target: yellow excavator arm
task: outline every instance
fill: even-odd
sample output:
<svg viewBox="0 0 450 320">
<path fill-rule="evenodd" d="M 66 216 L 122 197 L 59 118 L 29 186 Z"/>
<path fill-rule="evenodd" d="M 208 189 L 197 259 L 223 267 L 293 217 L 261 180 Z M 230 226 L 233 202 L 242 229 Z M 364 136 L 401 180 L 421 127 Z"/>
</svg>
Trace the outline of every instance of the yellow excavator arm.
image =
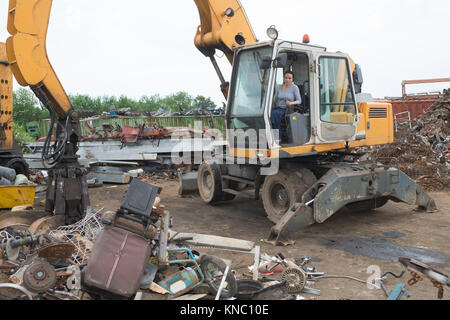
<svg viewBox="0 0 450 320">
<path fill-rule="evenodd" d="M 43 101 L 46 107 L 50 107 L 62 118 L 66 118 L 72 107 L 71 103 L 64 89 L 51 65 L 47 55 L 46 46 L 46 41 L 48 26 L 52 4 L 52 0 L 10 0 L 7 29 L 11 35 L 6 41 L 8 58 L 13 74 L 20 85 L 25 86 L 30 86 L 40 97 L 47 101 Z"/>
<path fill-rule="evenodd" d="M 40 99 L 47 100 L 46 106 L 50 106 L 61 118 L 65 118 L 72 108 L 71 103 L 48 58 L 46 48 L 46 39 L 52 3 L 52 0 L 9 0 L 8 30 L 11 35 L 7 40 L 7 47 L 8 59 L 15 77 L 19 84 L 23 86 L 29 86 L 36 92 Z M 210 58 L 219 76 L 225 97 L 227 97 L 228 87 L 214 57 L 216 49 L 223 52 L 231 65 L 233 61 L 233 50 L 236 46 L 257 42 L 256 38 L 243 8 L 238 0 L 194 0 L 199 12 L 201 24 L 198 28 L 194 41 L 197 48 L 206 56 Z"/>
<path fill-rule="evenodd" d="M 194 41 L 195 45 L 206 57 L 210 58 L 221 82 L 221 89 L 226 99 L 227 98 L 229 85 L 225 80 L 220 70 L 214 57 L 216 49 L 222 51 L 230 63 L 233 64 L 233 51 L 236 46 L 258 42 L 243 8 L 239 0 L 194 0 L 199 12 L 201 24 L 198 28 Z"/>
<path fill-rule="evenodd" d="M 233 61 L 233 49 L 238 46 L 256 42 L 256 37 L 249 22 L 242 6 L 238 0 L 194 0 L 197 6 L 199 12 L 201 24 L 198 28 L 195 38 L 195 45 L 205 56 L 209 57 L 215 53 L 215 48 L 223 51 L 231 65 Z"/>
</svg>

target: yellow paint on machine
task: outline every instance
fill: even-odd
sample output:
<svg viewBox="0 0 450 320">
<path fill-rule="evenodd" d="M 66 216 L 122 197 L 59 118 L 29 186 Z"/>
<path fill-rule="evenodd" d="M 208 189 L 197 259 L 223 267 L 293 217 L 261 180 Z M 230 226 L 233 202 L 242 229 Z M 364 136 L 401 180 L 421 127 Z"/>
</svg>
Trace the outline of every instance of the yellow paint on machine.
<svg viewBox="0 0 450 320">
<path fill-rule="evenodd" d="M 7 52 L 12 71 L 19 84 L 23 86 L 37 86 L 42 88 L 46 92 L 49 99 L 59 116 L 65 118 L 68 112 L 72 107 L 68 97 L 49 61 L 46 48 L 46 41 L 48 26 L 52 3 L 52 0 L 10 0 L 9 5 L 8 25 L 8 30 L 11 35 L 7 40 Z"/>
<path fill-rule="evenodd" d="M 10 150 L 13 149 L 13 82 L 12 73 L 10 67 L 4 64 L 0 64 L 0 151 Z M 7 61 L 6 47 L 5 43 L 0 43 L 0 61 Z"/>
<path fill-rule="evenodd" d="M 360 119 L 357 132 L 365 132 L 365 138 L 360 140 L 350 141 L 349 146 L 351 148 L 389 144 L 394 142 L 394 137 L 393 116 L 392 105 L 387 103 L 367 103 L 365 102 L 358 105 Z M 268 151 L 269 150 L 243 149 L 230 149 L 229 154 L 235 157 L 242 158 L 247 158 L 254 159 L 258 157 L 257 154 L 265 153 L 266 157 L 275 159 L 279 157 L 279 151 L 283 151 L 294 157 L 315 153 L 323 153 L 345 149 L 347 144 L 344 142 L 337 142 L 335 143 L 321 144 L 298 146 L 288 147 L 284 147 L 280 149 Z"/>
<path fill-rule="evenodd" d="M 29 186 L 0 186 L 0 209 L 10 209 L 17 206 L 30 205 L 34 204 L 35 197 L 36 185 L 31 185 Z"/>
</svg>

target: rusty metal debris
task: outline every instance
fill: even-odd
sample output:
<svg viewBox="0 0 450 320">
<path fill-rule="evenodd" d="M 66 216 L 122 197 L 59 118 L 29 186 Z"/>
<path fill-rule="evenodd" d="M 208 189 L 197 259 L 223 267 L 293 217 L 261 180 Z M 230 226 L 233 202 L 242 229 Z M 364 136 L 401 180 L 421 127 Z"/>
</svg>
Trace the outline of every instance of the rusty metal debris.
<svg viewBox="0 0 450 320">
<path fill-rule="evenodd" d="M 45 224 L 47 217 L 31 220 L 19 226 L 5 224 L 5 228 L 0 231 L 0 275 L 9 282 L 0 284 L 1 288 L 15 289 L 10 299 L 57 300 L 115 299 L 141 299 L 166 300 L 179 299 L 186 295 L 186 299 L 197 299 L 215 295 L 221 299 L 233 297 L 236 293 L 236 281 L 232 272 L 226 273 L 226 268 L 231 268 L 222 259 L 209 255 L 201 255 L 192 249 L 178 246 L 184 241 L 195 237 L 174 239 L 181 234 L 172 232 L 170 214 L 167 208 L 161 204 L 155 193 L 161 190 L 135 178 L 118 212 L 89 209 L 85 217 L 77 223 L 67 226 L 57 226 L 53 224 Z M 128 273 L 110 274 L 104 266 L 109 261 L 97 259 L 110 248 L 102 246 L 102 238 L 109 232 L 116 232 L 120 230 L 127 237 L 137 236 L 144 240 L 149 249 L 137 270 L 142 270 L 142 274 L 132 272 Z M 119 290 L 114 292 L 108 283 L 103 287 L 87 281 L 93 275 L 92 270 L 97 270 L 98 274 L 110 277 L 119 285 L 137 281 L 133 290 L 125 293 Z M 147 193 L 146 188 L 154 193 L 143 202 L 149 201 L 149 206 L 144 210 L 142 199 Z M 194 289 L 201 287 L 207 288 L 206 292 L 195 293 Z M 137 260 L 130 261 L 126 260 L 125 264 L 136 266 Z M 113 251 L 121 248 L 109 246 Z M 138 218 L 145 216 L 144 223 Z M 31 228 L 37 222 L 39 226 Z"/>
<path fill-rule="evenodd" d="M 369 151 L 371 157 L 385 164 L 394 164 L 401 170 L 417 181 L 426 191 L 442 191 L 449 190 L 450 184 L 450 126 L 449 122 L 450 118 L 450 96 L 446 95 L 434 104 L 422 114 L 412 121 L 411 129 L 407 124 L 400 125 L 393 144 L 377 147 Z"/>
<path fill-rule="evenodd" d="M 420 261 L 406 257 L 399 257 L 399 261 L 406 269 L 411 275 L 411 279 L 407 283 L 412 286 L 425 279 L 425 277 L 429 279 L 438 290 L 438 299 L 443 299 L 444 291 L 444 285 L 450 288 L 450 280 L 448 276 L 434 269 L 428 265 Z"/>
</svg>

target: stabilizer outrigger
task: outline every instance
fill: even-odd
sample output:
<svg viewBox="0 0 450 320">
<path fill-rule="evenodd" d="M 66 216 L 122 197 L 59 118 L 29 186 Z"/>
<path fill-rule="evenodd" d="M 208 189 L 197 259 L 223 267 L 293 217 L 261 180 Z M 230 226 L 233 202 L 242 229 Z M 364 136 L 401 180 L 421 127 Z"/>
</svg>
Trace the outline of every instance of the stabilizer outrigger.
<svg viewBox="0 0 450 320">
<path fill-rule="evenodd" d="M 331 169 L 304 194 L 300 203 L 294 204 L 290 209 L 271 230 L 267 241 L 276 245 L 291 243 L 290 239 L 293 234 L 315 223 L 323 223 L 334 214 L 346 206 L 357 209 L 363 208 L 374 209 L 382 206 L 389 200 L 396 202 L 401 202 L 417 206 L 417 210 L 429 212 L 437 212 L 437 207 L 434 200 L 414 181 L 399 169 L 378 164 L 373 163 L 364 165 L 359 164 L 343 165 Z"/>
</svg>

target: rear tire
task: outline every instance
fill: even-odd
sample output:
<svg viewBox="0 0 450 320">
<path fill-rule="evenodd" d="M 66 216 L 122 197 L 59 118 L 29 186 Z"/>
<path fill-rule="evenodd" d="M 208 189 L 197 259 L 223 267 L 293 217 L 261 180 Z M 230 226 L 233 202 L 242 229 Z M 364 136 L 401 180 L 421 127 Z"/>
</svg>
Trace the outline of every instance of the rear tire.
<svg viewBox="0 0 450 320">
<path fill-rule="evenodd" d="M 277 224 L 280 220 L 293 205 L 301 200 L 302 195 L 318 180 L 310 170 L 303 168 L 299 169 L 288 169 L 280 170 L 277 175 L 269 176 L 266 178 L 262 189 L 262 197 L 263 203 L 268 219 Z"/>
</svg>

